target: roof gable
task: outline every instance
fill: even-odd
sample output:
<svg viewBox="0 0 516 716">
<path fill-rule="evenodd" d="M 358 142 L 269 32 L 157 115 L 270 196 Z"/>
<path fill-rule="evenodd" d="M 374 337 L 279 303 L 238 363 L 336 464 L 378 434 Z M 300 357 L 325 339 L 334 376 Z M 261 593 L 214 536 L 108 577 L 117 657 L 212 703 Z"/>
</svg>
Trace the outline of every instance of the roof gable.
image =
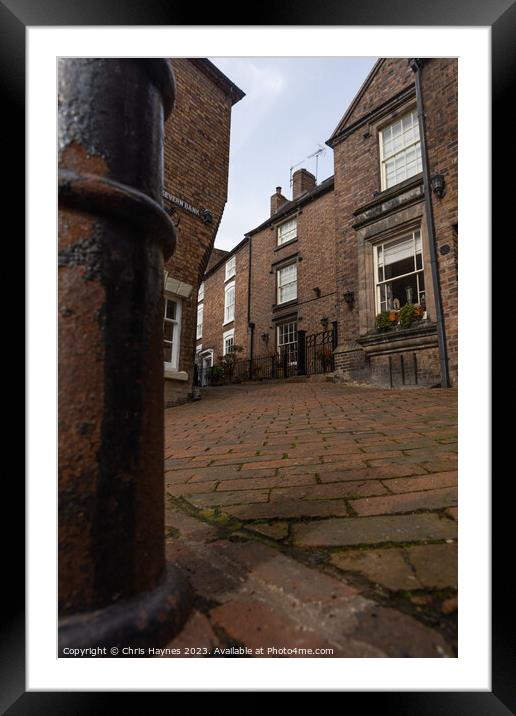
<svg viewBox="0 0 516 716">
<path fill-rule="evenodd" d="M 361 118 L 367 116 L 374 108 L 383 104 L 399 92 L 414 83 L 414 76 L 407 59 L 401 58 L 381 58 L 375 64 L 327 142 L 332 147 L 336 139 Z"/>
</svg>

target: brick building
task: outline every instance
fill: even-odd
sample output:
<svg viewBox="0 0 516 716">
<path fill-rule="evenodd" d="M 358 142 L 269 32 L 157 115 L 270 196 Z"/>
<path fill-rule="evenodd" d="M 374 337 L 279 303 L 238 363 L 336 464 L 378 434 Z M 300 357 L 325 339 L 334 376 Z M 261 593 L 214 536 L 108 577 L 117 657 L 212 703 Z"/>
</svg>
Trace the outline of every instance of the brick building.
<svg viewBox="0 0 516 716">
<path fill-rule="evenodd" d="M 242 241 L 231 251 L 220 257 L 205 274 L 199 309 L 197 338 L 199 362 L 206 369 L 238 345 L 242 350 L 238 357 L 244 359 L 273 355 L 282 350 L 288 352 L 291 363 L 296 362 L 297 332 L 315 333 L 322 330 L 322 325 L 330 325 L 336 318 L 335 249 L 335 229 L 333 176 L 316 186 L 315 176 L 302 168 L 293 174 L 292 200 L 287 200 L 278 186 L 271 198 L 271 213 L 267 220 L 247 233 Z"/>
<path fill-rule="evenodd" d="M 197 291 L 211 256 L 216 257 L 220 251 L 212 249 L 227 198 L 231 111 L 233 105 L 243 97 L 244 93 L 207 59 L 174 58 L 170 60 L 176 78 L 176 99 L 174 108 L 165 125 L 164 155 L 164 206 L 171 214 L 177 229 L 177 242 L 174 254 L 165 266 L 164 337 L 164 393 L 166 406 L 184 402 L 192 393 L 194 373 Z"/>
<path fill-rule="evenodd" d="M 337 277 L 337 303 L 340 341 L 335 353 L 337 370 L 343 379 L 369 381 L 384 385 L 441 383 L 442 362 L 446 362 L 451 384 L 457 381 L 457 63 L 455 59 L 430 59 L 416 65 L 404 59 L 381 59 L 376 64 L 327 143 L 334 149 Z M 405 304 L 415 304 L 422 318 L 405 327 L 397 325 Z M 418 114 L 422 110 L 425 120 L 424 138 L 419 133 Z M 429 187 L 425 187 L 425 160 L 424 139 L 426 143 Z M 420 78 L 420 93 L 416 88 L 418 73 Z"/>
<path fill-rule="evenodd" d="M 334 151 L 334 176 L 319 184 L 305 168 L 293 173 L 293 198 L 287 201 L 279 186 L 271 198 L 271 217 L 249 232 L 233 250 L 216 256 L 205 275 L 198 316 L 197 345 L 199 365 L 206 369 L 237 345 L 242 347 L 242 359 L 277 353 L 285 346 L 295 353 L 300 330 L 313 335 L 336 321 L 338 342 L 333 353 L 339 380 L 376 383 L 384 386 L 457 384 L 457 60 L 450 59 L 409 60 L 405 59 L 379 59 L 327 143 Z M 419 115 L 424 116 L 424 132 L 420 131 Z"/>
</svg>

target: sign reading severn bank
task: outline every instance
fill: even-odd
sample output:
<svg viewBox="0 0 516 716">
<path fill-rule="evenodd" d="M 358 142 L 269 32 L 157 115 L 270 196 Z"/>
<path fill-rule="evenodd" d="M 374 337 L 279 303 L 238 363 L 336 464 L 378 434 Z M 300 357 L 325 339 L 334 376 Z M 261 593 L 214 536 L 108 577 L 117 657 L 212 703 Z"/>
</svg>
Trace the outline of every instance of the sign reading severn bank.
<svg viewBox="0 0 516 716">
<path fill-rule="evenodd" d="M 175 205 L 193 215 L 201 219 L 206 224 L 212 223 L 213 219 L 213 215 L 208 209 L 198 209 L 185 200 L 175 196 L 164 190 L 163 193 L 163 197 Z M 175 210 L 172 208 L 171 212 Z"/>
</svg>

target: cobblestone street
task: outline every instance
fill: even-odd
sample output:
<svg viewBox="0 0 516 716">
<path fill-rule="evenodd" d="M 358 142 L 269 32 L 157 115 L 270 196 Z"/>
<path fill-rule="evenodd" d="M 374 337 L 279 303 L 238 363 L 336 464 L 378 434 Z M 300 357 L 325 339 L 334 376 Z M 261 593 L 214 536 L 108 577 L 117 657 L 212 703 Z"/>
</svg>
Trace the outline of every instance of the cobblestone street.
<svg viewBox="0 0 516 716">
<path fill-rule="evenodd" d="M 195 590 L 195 610 L 182 634 L 169 646 L 189 646 L 205 650 L 243 646 L 254 648 L 277 648 L 334 650 L 329 657 L 443 657 L 456 656 L 457 560 L 457 441 L 456 391 L 424 388 L 401 391 L 347 386 L 325 382 L 293 382 L 245 384 L 204 389 L 202 400 L 165 411 L 165 467 L 167 556 L 186 571 Z"/>
</svg>

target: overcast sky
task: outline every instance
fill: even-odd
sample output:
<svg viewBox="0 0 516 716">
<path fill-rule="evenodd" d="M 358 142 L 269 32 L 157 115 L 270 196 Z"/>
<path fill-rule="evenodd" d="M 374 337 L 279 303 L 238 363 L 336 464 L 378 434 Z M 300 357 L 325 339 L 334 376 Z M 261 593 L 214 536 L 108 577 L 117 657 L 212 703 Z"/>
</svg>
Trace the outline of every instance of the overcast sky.
<svg viewBox="0 0 516 716">
<path fill-rule="evenodd" d="M 317 177 L 318 183 L 333 174 L 333 151 L 324 143 L 330 136 L 372 67 L 376 58 L 211 58 L 211 61 L 245 92 L 246 96 L 233 107 L 232 116 L 228 198 L 215 244 L 219 248 L 230 250 L 243 238 L 244 234 L 267 219 L 270 213 L 270 197 L 276 186 L 281 186 L 284 194 L 289 200 L 292 196 L 289 184 L 291 166 L 304 167 L 315 174 L 315 158 L 306 159 L 321 146 L 326 149 L 319 158 Z"/>
</svg>

